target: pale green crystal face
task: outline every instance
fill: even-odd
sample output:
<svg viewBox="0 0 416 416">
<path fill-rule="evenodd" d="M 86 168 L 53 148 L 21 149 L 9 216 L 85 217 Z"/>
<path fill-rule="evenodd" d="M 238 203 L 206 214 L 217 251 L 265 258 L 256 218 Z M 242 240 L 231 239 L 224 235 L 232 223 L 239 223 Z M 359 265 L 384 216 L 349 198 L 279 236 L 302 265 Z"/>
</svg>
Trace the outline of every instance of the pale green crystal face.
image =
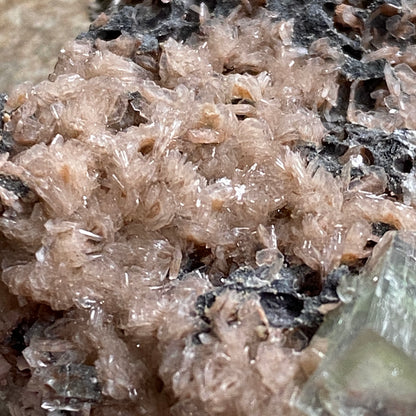
<svg viewBox="0 0 416 416">
<path fill-rule="evenodd" d="M 311 377 L 302 392 L 297 404 L 307 415 L 360 416 L 386 415 L 393 416 L 414 416 L 416 407 L 416 299 L 415 295 L 416 281 L 416 232 L 388 232 L 374 251 L 373 256 L 366 267 L 358 278 L 354 299 L 330 316 L 317 335 L 327 338 L 329 347 L 325 358 L 315 374 Z"/>
</svg>

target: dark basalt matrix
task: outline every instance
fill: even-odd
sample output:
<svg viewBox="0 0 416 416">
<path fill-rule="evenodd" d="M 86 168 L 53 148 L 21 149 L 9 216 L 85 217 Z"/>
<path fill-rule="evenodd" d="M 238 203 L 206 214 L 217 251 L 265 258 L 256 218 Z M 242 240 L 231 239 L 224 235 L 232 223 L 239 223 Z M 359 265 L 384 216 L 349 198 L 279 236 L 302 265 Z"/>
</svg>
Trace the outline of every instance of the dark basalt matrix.
<svg viewBox="0 0 416 416">
<path fill-rule="evenodd" d="M 0 414 L 14 416 L 140 416 L 246 416 L 352 416 L 375 415 L 414 416 L 416 404 L 416 265 L 416 181 L 415 177 L 416 119 L 416 4 L 412 1 L 231 0 L 202 2 L 189 0 L 139 1 L 96 1 L 90 30 L 65 46 L 49 79 L 35 85 L 23 83 L 8 96 L 0 94 L 0 265 Z"/>
</svg>

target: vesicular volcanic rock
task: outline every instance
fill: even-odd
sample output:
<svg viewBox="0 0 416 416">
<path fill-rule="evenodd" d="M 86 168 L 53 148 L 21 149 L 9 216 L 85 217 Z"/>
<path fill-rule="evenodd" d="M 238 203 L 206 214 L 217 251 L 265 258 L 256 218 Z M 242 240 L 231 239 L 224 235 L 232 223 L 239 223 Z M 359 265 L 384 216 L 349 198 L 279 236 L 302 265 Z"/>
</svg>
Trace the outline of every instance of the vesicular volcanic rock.
<svg viewBox="0 0 416 416">
<path fill-rule="evenodd" d="M 383 235 L 390 230 L 416 231 L 416 184 L 414 179 L 416 78 L 414 59 L 416 7 L 407 1 L 211 1 L 115 2 L 92 23 L 90 30 L 63 48 L 50 79 L 34 86 L 28 83 L 17 86 L 8 98 L 1 96 L 0 196 L 1 206 L 0 389 L 4 414 L 15 416 L 76 414 L 88 416 L 231 415 L 270 416 L 303 414 L 293 405 L 299 392 L 322 358 L 317 347 L 307 347 L 325 314 L 338 304 L 338 282 L 364 278 L 360 271 Z"/>
</svg>

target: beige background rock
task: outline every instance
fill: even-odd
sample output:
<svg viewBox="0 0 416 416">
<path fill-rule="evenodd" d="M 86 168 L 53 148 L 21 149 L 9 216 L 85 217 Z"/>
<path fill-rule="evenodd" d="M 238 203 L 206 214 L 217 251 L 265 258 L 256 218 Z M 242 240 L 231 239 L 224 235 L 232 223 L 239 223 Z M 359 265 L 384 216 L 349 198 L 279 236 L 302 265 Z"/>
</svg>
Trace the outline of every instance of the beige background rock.
<svg viewBox="0 0 416 416">
<path fill-rule="evenodd" d="M 54 67 L 59 50 L 70 40 L 77 36 L 80 32 L 88 30 L 89 23 L 88 12 L 89 0 L 0 0 L 0 92 L 10 92 L 15 85 L 25 81 L 39 82 L 47 77 Z"/>
</svg>

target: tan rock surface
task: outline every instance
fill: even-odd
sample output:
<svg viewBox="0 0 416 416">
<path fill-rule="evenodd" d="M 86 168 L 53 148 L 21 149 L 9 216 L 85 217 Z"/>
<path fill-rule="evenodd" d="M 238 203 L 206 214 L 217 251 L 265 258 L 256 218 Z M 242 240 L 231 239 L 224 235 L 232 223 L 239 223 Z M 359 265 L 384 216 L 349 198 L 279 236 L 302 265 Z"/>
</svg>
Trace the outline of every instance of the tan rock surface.
<svg viewBox="0 0 416 416">
<path fill-rule="evenodd" d="M 63 0 L 0 0 L 0 91 L 9 93 L 12 87 L 24 81 L 38 82 L 47 77 L 53 70 L 59 50 L 64 46 L 66 42 L 76 37 L 80 32 L 88 30 L 89 23 L 88 12 L 88 0 L 73 0 L 69 1 Z"/>
</svg>

